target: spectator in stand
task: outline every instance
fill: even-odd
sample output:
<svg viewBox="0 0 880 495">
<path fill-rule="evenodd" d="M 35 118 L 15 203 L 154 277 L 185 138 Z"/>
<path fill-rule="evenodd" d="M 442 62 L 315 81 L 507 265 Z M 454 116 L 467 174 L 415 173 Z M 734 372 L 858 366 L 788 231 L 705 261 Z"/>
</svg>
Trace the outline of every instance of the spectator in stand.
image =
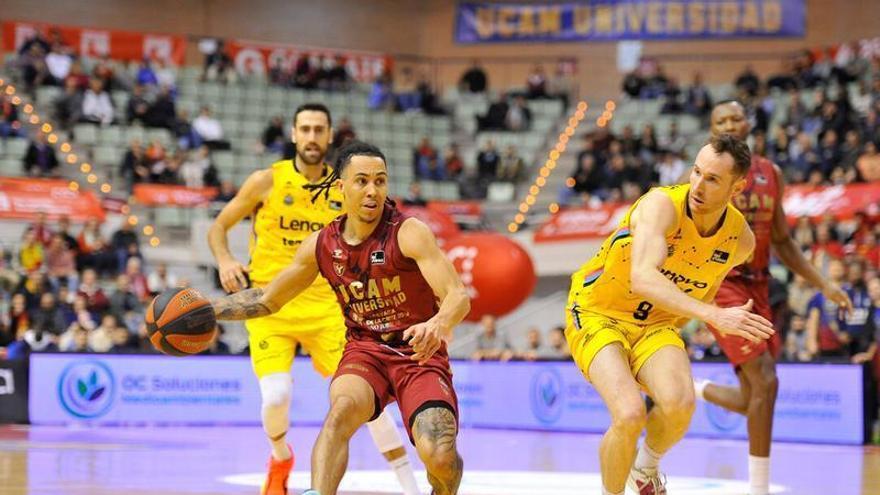
<svg viewBox="0 0 880 495">
<path fill-rule="evenodd" d="M 138 235 L 133 226 L 129 221 L 124 221 L 116 232 L 112 235 L 110 243 L 112 249 L 116 253 L 118 272 L 124 272 L 127 261 L 131 255 L 132 247 L 135 252 L 139 251 L 139 242 Z"/>
<path fill-rule="evenodd" d="M 126 274 L 119 274 L 116 280 L 116 290 L 110 297 L 110 311 L 116 316 L 119 321 L 123 321 L 129 329 L 137 328 L 140 323 L 140 314 L 142 307 L 140 300 L 132 290 L 129 278 Z"/>
<path fill-rule="evenodd" d="M 108 351 L 109 353 L 120 354 L 125 354 L 135 352 L 139 349 L 138 348 L 133 335 L 129 332 L 123 324 L 118 324 L 111 334 L 112 346 Z"/>
<path fill-rule="evenodd" d="M 528 99 L 548 98 L 547 87 L 547 77 L 543 66 L 539 64 L 533 68 L 526 81 L 526 94 Z"/>
<path fill-rule="evenodd" d="M 178 146 L 183 149 L 194 149 L 202 145 L 201 138 L 194 130 L 189 118 L 189 112 L 185 109 L 180 109 L 172 127 L 172 132 L 177 141 Z"/>
<path fill-rule="evenodd" d="M 292 78 L 293 86 L 302 89 L 314 89 L 315 85 L 314 74 L 315 76 L 315 71 L 311 67 L 310 60 L 308 54 L 301 53 L 295 65 Z"/>
<path fill-rule="evenodd" d="M 743 92 L 747 95 L 752 97 L 756 96 L 760 85 L 760 81 L 752 66 L 749 64 L 745 66 L 743 72 L 735 79 L 735 86 L 739 91 Z"/>
<path fill-rule="evenodd" d="M 500 161 L 500 157 L 496 148 L 494 140 L 489 139 L 485 143 L 482 150 L 478 153 L 477 160 L 477 166 L 478 178 L 480 182 L 487 183 L 496 177 Z"/>
<path fill-rule="evenodd" d="M 146 121 L 150 107 L 150 103 L 146 96 L 144 86 L 140 84 L 136 84 L 133 88 L 127 104 L 126 115 L 129 126 L 137 123 L 144 125 Z"/>
<path fill-rule="evenodd" d="M 229 142 L 224 140 L 224 133 L 220 121 L 213 117 L 210 107 L 204 106 L 201 110 L 199 116 L 194 119 L 191 126 L 201 139 L 203 143 L 209 146 L 212 150 L 216 149 L 229 150 L 230 146 Z"/>
<path fill-rule="evenodd" d="M 397 100 L 397 107 L 400 111 L 405 112 L 420 110 L 421 108 L 420 94 L 418 91 L 418 83 L 416 79 L 414 71 L 411 67 L 404 67 L 401 72 L 400 77 L 396 79 L 396 83 L 393 90 Z"/>
<path fill-rule="evenodd" d="M 279 115 L 273 117 L 263 132 L 262 139 L 262 143 L 264 150 L 273 153 L 282 153 L 285 143 L 288 139 L 283 124 L 283 118 Z"/>
<path fill-rule="evenodd" d="M 393 85 L 393 79 L 390 73 L 386 71 L 382 75 L 378 76 L 372 85 L 368 99 L 368 107 L 372 110 L 392 110 L 395 102 L 394 101 L 392 89 Z"/>
<path fill-rule="evenodd" d="M 855 170 L 855 165 L 862 150 L 862 143 L 858 131 L 854 130 L 850 130 L 846 132 L 844 143 L 839 147 L 840 157 L 839 167 L 846 171 Z"/>
<path fill-rule="evenodd" d="M 27 227 L 35 232 L 37 239 L 44 247 L 48 246 L 54 234 L 54 232 L 48 224 L 47 219 L 47 215 L 45 211 L 40 211 L 37 215 L 36 220 Z"/>
<path fill-rule="evenodd" d="M 789 93 L 789 101 L 785 125 L 793 129 L 801 129 L 807 118 L 809 113 L 803 100 L 801 99 L 799 91 L 795 90 L 791 90 Z"/>
<path fill-rule="evenodd" d="M 127 77 L 126 71 L 118 68 L 116 62 L 111 59 L 109 54 L 104 54 L 95 64 L 92 70 L 92 76 L 101 79 L 105 89 L 109 91 L 116 89 L 125 89 L 134 86 L 128 81 L 123 79 Z"/>
<path fill-rule="evenodd" d="M 490 315 L 485 315 L 480 319 L 480 324 L 482 331 L 477 340 L 477 349 L 471 357 L 475 360 L 497 360 L 508 361 L 514 356 L 510 345 L 506 338 L 498 335 L 496 325 L 496 320 L 494 316 Z"/>
<path fill-rule="evenodd" d="M 352 140 L 356 139 L 356 133 L 351 122 L 347 117 L 343 117 L 335 127 L 335 132 L 332 145 L 337 149 L 339 149 Z"/>
<path fill-rule="evenodd" d="M 89 88 L 84 95 L 80 122 L 99 124 L 103 126 L 110 125 L 114 119 L 114 108 L 109 94 L 104 90 L 102 81 L 96 78 L 92 78 L 89 83 Z"/>
<path fill-rule="evenodd" d="M 843 344 L 846 338 L 840 328 L 838 319 L 839 311 L 837 304 L 830 300 L 825 298 L 821 292 L 817 292 L 808 304 L 807 331 L 809 336 L 808 349 L 811 355 L 820 354 L 824 357 L 839 357 L 843 351 Z M 843 285 L 846 272 L 846 268 L 842 261 L 838 259 L 830 260 L 828 268 L 828 276 L 831 281 L 839 285 Z"/>
<path fill-rule="evenodd" d="M 702 73 L 696 72 L 693 77 L 693 81 L 691 86 L 687 91 L 685 107 L 685 111 L 702 119 L 707 119 L 712 107 L 712 98 L 707 86 L 703 82 Z"/>
<path fill-rule="evenodd" d="M 637 71 L 631 71 L 625 75 L 622 81 L 622 91 L 632 99 L 640 98 L 643 89 L 645 84 L 644 80 L 640 76 Z"/>
<path fill-rule="evenodd" d="M 59 164 L 55 150 L 53 146 L 47 142 L 46 134 L 41 132 L 36 132 L 34 141 L 32 139 L 23 159 L 23 167 L 25 174 L 35 177 L 45 177 L 54 176 Z"/>
<path fill-rule="evenodd" d="M 814 356 L 814 346 L 810 344 L 810 336 L 808 332 L 805 317 L 799 314 L 793 314 L 788 325 L 788 330 L 785 341 L 785 356 L 788 361 L 803 362 L 808 362 L 813 360 Z"/>
<path fill-rule="evenodd" d="M 877 353 L 877 348 L 880 343 L 880 279 L 874 278 L 867 283 L 867 287 L 872 303 L 869 312 L 865 338 L 861 343 L 862 344 L 856 353 L 852 357 L 851 362 L 855 364 L 869 363 L 874 360 Z"/>
<path fill-rule="evenodd" d="M 52 82 L 52 77 L 45 63 L 45 56 L 49 49 L 39 44 L 32 44 L 23 46 L 16 60 L 21 72 L 22 78 L 25 84 L 25 90 L 30 94 L 34 94 L 36 88 Z"/>
<path fill-rule="evenodd" d="M 680 134 L 677 122 L 674 121 L 670 123 L 668 134 L 659 140 L 658 146 L 663 148 L 672 153 L 678 155 L 682 154 L 686 145 L 686 139 Z"/>
<path fill-rule="evenodd" d="M 564 332 L 564 327 L 558 326 L 551 329 L 548 336 L 549 344 L 549 348 L 551 355 L 550 357 L 554 359 L 571 359 L 571 352 L 566 340 Z"/>
<path fill-rule="evenodd" d="M 202 81 L 215 81 L 224 83 L 228 83 L 235 78 L 233 62 L 231 57 L 227 53 L 224 44 L 224 40 L 214 40 L 213 46 L 209 46 L 205 53 L 204 69 L 201 77 Z M 210 45 L 210 43 L 205 44 Z"/>
<path fill-rule="evenodd" d="M 220 191 L 218 195 L 214 200 L 221 202 L 227 202 L 233 199 L 237 193 L 237 189 L 234 184 L 231 180 L 223 180 L 220 185 Z"/>
<path fill-rule="evenodd" d="M 27 273 L 27 277 L 22 280 L 15 291 L 24 295 L 27 309 L 30 312 L 38 308 L 40 303 L 40 299 L 43 293 L 51 290 L 50 284 L 44 274 L 37 270 L 32 270 Z"/>
<path fill-rule="evenodd" d="M 110 301 L 98 283 L 97 278 L 97 274 L 94 269 L 88 268 L 83 270 L 81 283 L 79 285 L 77 294 L 86 297 L 86 306 L 88 310 L 97 314 L 105 312 L 110 306 Z"/>
<path fill-rule="evenodd" d="M 59 342 L 59 349 L 63 352 L 79 352 L 83 353 L 94 352 L 89 346 L 88 340 L 89 332 L 78 324 L 74 323 L 61 338 Z"/>
<path fill-rule="evenodd" d="M 853 304 L 852 310 L 844 316 L 840 323 L 841 339 L 846 348 L 846 355 L 852 356 L 865 350 L 868 344 L 873 341 L 873 334 L 867 331 L 868 321 L 872 302 L 864 278 L 864 267 L 861 261 L 855 261 L 848 264 L 847 271 L 847 283 L 842 286 L 849 296 Z"/>
<path fill-rule="evenodd" d="M 506 95 L 501 95 L 501 97 L 490 105 L 485 115 L 481 115 L 476 116 L 479 131 L 488 130 L 506 130 L 506 121 L 510 106 L 508 104 Z"/>
<path fill-rule="evenodd" d="M 332 63 L 327 75 L 327 82 L 331 91 L 349 91 L 351 84 L 351 78 L 347 71 L 344 58 L 340 55 L 337 55 L 333 58 Z"/>
<path fill-rule="evenodd" d="M 17 340 L 22 333 L 30 329 L 30 315 L 27 309 L 25 295 L 21 293 L 14 293 L 11 298 L 7 317 L 9 332 Z"/>
<path fill-rule="evenodd" d="M 184 185 L 189 188 L 202 188 L 208 186 L 207 176 L 212 166 L 210 156 L 210 149 L 203 145 L 193 153 L 187 155 L 183 163 L 180 168 L 179 175 Z"/>
<path fill-rule="evenodd" d="M 76 122 L 80 121 L 82 117 L 83 103 L 83 94 L 75 79 L 67 78 L 64 82 L 64 92 L 54 101 L 55 116 L 62 129 L 66 130 L 70 130 Z"/>
<path fill-rule="evenodd" d="M 525 162 L 518 153 L 516 146 L 511 144 L 507 146 L 504 152 L 500 158 L 496 178 L 501 181 L 518 182 L 521 178 L 525 170 Z"/>
<path fill-rule="evenodd" d="M 88 340 L 89 347 L 95 352 L 109 352 L 113 346 L 113 334 L 118 326 L 118 321 L 114 314 L 105 314 L 101 319 L 100 325 L 89 333 Z"/>
<path fill-rule="evenodd" d="M 505 117 L 505 126 L 507 130 L 518 132 L 527 130 L 531 127 L 532 117 L 532 113 L 528 106 L 524 97 L 520 95 L 514 97 L 513 103 L 510 106 Z"/>
<path fill-rule="evenodd" d="M 464 162 L 459 154 L 457 145 L 455 143 L 451 143 L 445 148 L 443 156 L 443 163 L 445 167 L 445 174 L 448 179 L 457 179 L 462 174 L 464 167 Z"/>
<path fill-rule="evenodd" d="M 145 124 L 150 127 L 163 128 L 170 130 L 174 128 L 177 116 L 176 108 L 173 95 L 170 86 L 164 84 L 159 87 L 158 93 L 146 116 Z"/>
<path fill-rule="evenodd" d="M 516 358 L 527 361 L 535 361 L 541 359 L 545 359 L 553 357 L 553 353 L 548 347 L 543 344 L 540 329 L 533 327 L 528 330 L 526 340 L 526 347 L 514 354 Z"/>
<path fill-rule="evenodd" d="M 28 272 L 36 271 L 42 266 L 44 258 L 43 245 L 39 242 L 33 229 L 27 229 L 24 233 L 18 256 L 20 265 L 23 271 Z"/>
<path fill-rule="evenodd" d="M 865 182 L 872 182 L 880 180 L 880 153 L 878 153 L 876 143 L 869 141 L 864 144 L 862 154 L 857 158 L 856 165 L 860 179 Z"/>
<path fill-rule="evenodd" d="M 136 84 L 143 86 L 151 93 L 158 85 L 158 78 L 152 67 L 151 61 L 145 57 L 141 62 L 135 77 Z"/>
<path fill-rule="evenodd" d="M 570 190 L 578 195 L 583 195 L 592 196 L 600 193 L 604 183 L 604 174 L 601 168 L 597 166 L 595 155 L 588 151 L 582 151 L 578 157 L 578 164 L 577 168 L 571 176 L 573 180 L 573 185 Z M 562 203 L 569 203 L 565 199 Z"/>
<path fill-rule="evenodd" d="M 119 171 L 126 184 L 126 188 L 131 194 L 134 184 L 149 182 L 150 173 L 146 153 L 140 140 L 135 138 L 131 143 L 122 160 Z"/>
<path fill-rule="evenodd" d="M 64 319 L 56 300 L 55 295 L 51 292 L 45 292 L 40 297 L 40 303 L 38 308 L 32 312 L 30 317 L 31 329 L 38 333 L 50 334 L 55 337 L 54 340 L 63 333 L 66 328 Z"/>
<path fill-rule="evenodd" d="M 61 234 L 55 234 L 45 251 L 44 260 L 47 271 L 54 285 L 65 285 L 71 290 L 76 290 L 78 276 L 76 269 L 76 259 L 75 252 L 69 248 Z"/>
<path fill-rule="evenodd" d="M 796 139 L 791 144 L 789 148 L 790 166 L 786 172 L 792 182 L 798 183 L 805 181 L 811 171 L 819 169 L 820 158 L 817 150 L 813 144 L 813 138 L 806 132 L 801 131 L 797 135 Z"/>
<path fill-rule="evenodd" d="M 75 294 L 70 310 L 66 316 L 65 324 L 69 330 L 70 325 L 77 324 L 81 327 L 90 331 L 95 329 L 98 325 L 95 315 L 87 307 L 87 299 L 85 295 L 81 294 Z"/>
<path fill-rule="evenodd" d="M 427 200 L 423 197 L 420 182 L 414 181 L 409 185 L 407 196 L 403 200 L 403 204 L 409 206 L 416 206 L 423 207 L 427 205 Z"/>
<path fill-rule="evenodd" d="M 126 269 L 125 273 L 128 277 L 131 290 L 138 298 L 141 303 L 145 303 L 149 300 L 151 293 L 147 278 L 143 273 L 141 257 L 130 257 L 126 264 Z"/>
<path fill-rule="evenodd" d="M 480 65 L 478 60 L 473 60 L 471 66 L 462 76 L 459 83 L 459 90 L 471 93 L 477 93 L 482 94 L 488 89 L 488 79 L 485 71 Z"/>
<path fill-rule="evenodd" d="M 177 286 L 178 282 L 176 275 L 168 272 L 168 268 L 166 263 L 160 261 L 157 265 L 155 270 L 148 275 L 147 282 L 150 295 L 154 296 L 164 291 Z"/>
<path fill-rule="evenodd" d="M 21 124 L 18 118 L 18 112 L 16 107 L 8 96 L 4 94 L 0 94 L 0 138 L 5 138 L 18 136 L 20 134 Z"/>
<path fill-rule="evenodd" d="M 74 236 L 69 233 L 71 227 L 70 222 L 70 217 L 66 215 L 62 215 L 58 221 L 58 229 L 56 233 L 62 236 L 66 247 L 72 250 L 75 254 L 79 253 L 78 241 Z"/>
<path fill-rule="evenodd" d="M 77 88 L 81 91 L 87 90 L 90 84 L 91 79 L 83 69 L 81 59 L 75 59 L 71 67 L 70 72 L 67 77 L 67 80 L 73 80 Z"/>
<path fill-rule="evenodd" d="M 676 78 L 670 78 L 667 83 L 663 94 L 664 96 L 664 101 L 661 109 L 661 113 L 666 114 L 679 114 L 683 112 L 684 108 L 681 101 L 682 95 L 682 91 Z"/>
<path fill-rule="evenodd" d="M 679 183 L 681 178 L 687 169 L 685 162 L 679 158 L 679 156 L 672 152 L 667 150 L 662 150 L 659 155 L 660 159 L 655 165 L 655 171 L 658 177 L 658 181 L 659 185 L 664 186 L 673 185 Z"/>
<path fill-rule="evenodd" d="M 436 92 L 426 74 L 422 73 L 419 76 L 417 86 L 421 108 L 424 113 L 428 115 L 446 115 L 447 113 L 445 109 L 439 103 Z"/>
<path fill-rule="evenodd" d="M 173 93 L 174 88 L 176 87 L 176 75 L 174 70 L 170 66 L 166 59 L 158 58 L 155 61 L 155 66 L 154 71 L 160 88 L 165 87 L 169 89 L 169 91 Z"/>
<path fill-rule="evenodd" d="M 841 156 L 838 139 L 838 133 L 831 129 L 824 133 L 819 146 L 818 153 L 819 160 L 818 169 L 826 179 L 830 177 L 832 170 L 841 162 Z"/>
<path fill-rule="evenodd" d="M 795 275 L 792 282 L 787 287 L 787 301 L 788 309 L 794 314 L 806 317 L 808 313 L 808 307 L 809 303 L 816 291 L 813 287 L 808 284 L 804 278 L 799 275 Z"/>
<path fill-rule="evenodd" d="M 436 176 L 437 174 L 437 165 L 438 153 L 436 149 L 432 144 L 429 137 L 424 136 L 417 147 L 413 151 L 413 172 L 415 177 L 420 179 L 439 180 Z"/>
</svg>

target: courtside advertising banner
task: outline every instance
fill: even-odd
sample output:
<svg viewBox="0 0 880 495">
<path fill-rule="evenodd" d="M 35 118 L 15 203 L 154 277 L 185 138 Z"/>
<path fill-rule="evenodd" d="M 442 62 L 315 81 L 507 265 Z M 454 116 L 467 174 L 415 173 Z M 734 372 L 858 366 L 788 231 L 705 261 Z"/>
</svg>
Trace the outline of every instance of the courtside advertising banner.
<svg viewBox="0 0 880 495">
<path fill-rule="evenodd" d="M 85 221 L 91 219 L 96 219 L 103 221 L 105 213 L 98 198 L 92 191 L 76 190 L 71 190 L 68 182 L 62 180 L 1 177 L 0 182 L 0 219 L 34 219 L 41 213 L 45 213 L 49 218 L 54 219 L 65 215 L 76 221 Z"/>
<path fill-rule="evenodd" d="M 455 42 L 468 44 L 517 42 L 614 41 L 630 39 L 659 40 L 698 39 L 720 39 L 750 37 L 801 37 L 805 35 L 806 4 L 803 0 L 588 0 L 579 2 L 557 3 L 485 3 L 462 2 L 457 5 L 455 31 Z"/>
<path fill-rule="evenodd" d="M 0 359 L 0 423 L 26 423 L 28 419 L 28 382 L 27 361 L 23 359 L 19 360 L 12 360 Z"/>
<path fill-rule="evenodd" d="M 248 358 L 242 356 L 173 358 L 164 356 L 32 354 L 30 370 L 30 419 L 33 424 L 61 424 L 77 422 L 124 424 L 260 424 L 260 392 Z M 459 398 L 461 426 L 602 433 L 609 424 L 609 415 L 601 399 L 572 362 L 487 362 L 453 361 L 454 384 Z M 775 440 L 861 445 L 863 438 L 862 366 L 850 365 L 822 365 L 780 364 L 778 370 L 780 385 L 774 428 Z M 321 425 L 328 408 L 328 382 L 316 374 L 307 358 L 297 358 L 293 366 L 294 388 L 291 418 L 296 425 Z M 747 436 L 745 418 L 699 402 L 688 435 L 696 436 L 743 439 Z M 732 384 L 736 380 L 729 363 L 694 363 L 694 376 Z M 393 405 L 390 410 L 399 418 Z"/>
</svg>

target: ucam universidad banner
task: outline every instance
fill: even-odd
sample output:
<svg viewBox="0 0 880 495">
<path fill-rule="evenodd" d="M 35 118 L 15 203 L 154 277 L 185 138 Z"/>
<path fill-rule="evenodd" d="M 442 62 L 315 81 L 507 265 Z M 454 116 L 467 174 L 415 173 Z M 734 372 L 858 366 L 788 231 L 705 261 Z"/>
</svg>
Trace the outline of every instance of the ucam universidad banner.
<svg viewBox="0 0 880 495">
<path fill-rule="evenodd" d="M 458 4 L 456 14 L 455 39 L 457 43 L 596 41 L 613 41 L 629 39 L 657 40 L 733 38 L 742 37 L 801 37 L 805 35 L 806 6 L 804 0 L 591 0 L 574 3 L 533 4 L 475 3 L 462 2 Z"/>
<path fill-rule="evenodd" d="M 260 391 L 247 357 L 239 356 L 173 358 L 153 355 L 43 354 L 31 354 L 29 389 L 30 422 L 34 424 L 65 424 L 81 422 L 95 424 L 260 424 Z M 487 362 L 453 361 L 454 383 L 460 404 L 461 426 L 602 433 L 609 424 L 608 412 L 601 399 L 572 362 Z M 780 387 L 774 426 L 774 440 L 860 445 L 863 441 L 863 368 L 857 365 L 779 364 Z M 291 420 L 298 425 L 321 425 L 328 409 L 328 381 L 317 375 L 308 358 L 298 357 L 294 363 Z M 747 437 L 745 417 L 699 402 L 689 432 L 689 436 L 742 439 Z M 728 383 L 737 381 L 728 363 L 693 363 L 693 376 Z M 388 410 L 400 421 L 398 407 L 390 406 Z"/>
</svg>

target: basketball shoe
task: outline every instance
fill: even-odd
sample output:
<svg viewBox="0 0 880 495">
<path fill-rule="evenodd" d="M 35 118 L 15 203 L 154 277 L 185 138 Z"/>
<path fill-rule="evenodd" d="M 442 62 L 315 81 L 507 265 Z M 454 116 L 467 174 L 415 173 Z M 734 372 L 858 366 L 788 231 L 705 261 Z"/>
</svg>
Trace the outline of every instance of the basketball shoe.
<svg viewBox="0 0 880 495">
<path fill-rule="evenodd" d="M 634 491 L 640 495 L 666 495 L 667 493 L 665 486 L 665 477 L 658 472 L 649 473 L 648 471 L 632 468 L 627 481 L 627 487 Z"/>
<path fill-rule="evenodd" d="M 289 474 L 293 467 L 294 463 L 294 457 L 292 447 L 288 445 L 291 455 L 290 459 L 282 460 L 276 460 L 270 454 L 270 459 L 268 463 L 268 474 L 261 491 L 261 495 L 288 495 L 287 485 Z"/>
</svg>

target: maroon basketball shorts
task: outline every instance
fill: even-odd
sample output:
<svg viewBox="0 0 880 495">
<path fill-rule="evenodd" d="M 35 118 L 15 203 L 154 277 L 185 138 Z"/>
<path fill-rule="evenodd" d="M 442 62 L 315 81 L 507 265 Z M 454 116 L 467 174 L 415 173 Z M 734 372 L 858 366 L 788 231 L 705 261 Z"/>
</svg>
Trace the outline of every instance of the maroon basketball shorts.
<svg viewBox="0 0 880 495">
<path fill-rule="evenodd" d="M 370 340 L 349 340 L 344 350 L 342 359 L 333 379 L 343 375 L 357 375 L 366 380 L 374 390 L 376 401 L 376 409 L 371 420 L 375 419 L 387 405 L 396 400 L 411 442 L 413 442 L 412 428 L 416 416 L 424 410 L 435 407 L 448 408 L 458 419 L 458 404 L 457 397 L 452 385 L 452 374 L 445 342 L 441 347 L 424 365 L 410 359 L 414 352 L 409 346 L 393 347 L 384 343 Z"/>
<path fill-rule="evenodd" d="M 772 312 L 769 302 L 769 282 L 754 281 L 747 284 L 742 282 L 723 281 L 714 301 L 718 306 L 722 308 L 740 306 L 747 303 L 750 298 L 754 301 L 753 312 L 765 318 L 772 323 L 773 319 Z M 731 335 L 723 335 L 714 328 L 709 327 L 723 351 L 733 365 L 737 367 L 769 350 L 774 358 L 778 357 L 781 347 L 781 338 L 779 332 L 774 333 L 770 338 L 757 343 L 752 342 L 739 336 Z"/>
</svg>

